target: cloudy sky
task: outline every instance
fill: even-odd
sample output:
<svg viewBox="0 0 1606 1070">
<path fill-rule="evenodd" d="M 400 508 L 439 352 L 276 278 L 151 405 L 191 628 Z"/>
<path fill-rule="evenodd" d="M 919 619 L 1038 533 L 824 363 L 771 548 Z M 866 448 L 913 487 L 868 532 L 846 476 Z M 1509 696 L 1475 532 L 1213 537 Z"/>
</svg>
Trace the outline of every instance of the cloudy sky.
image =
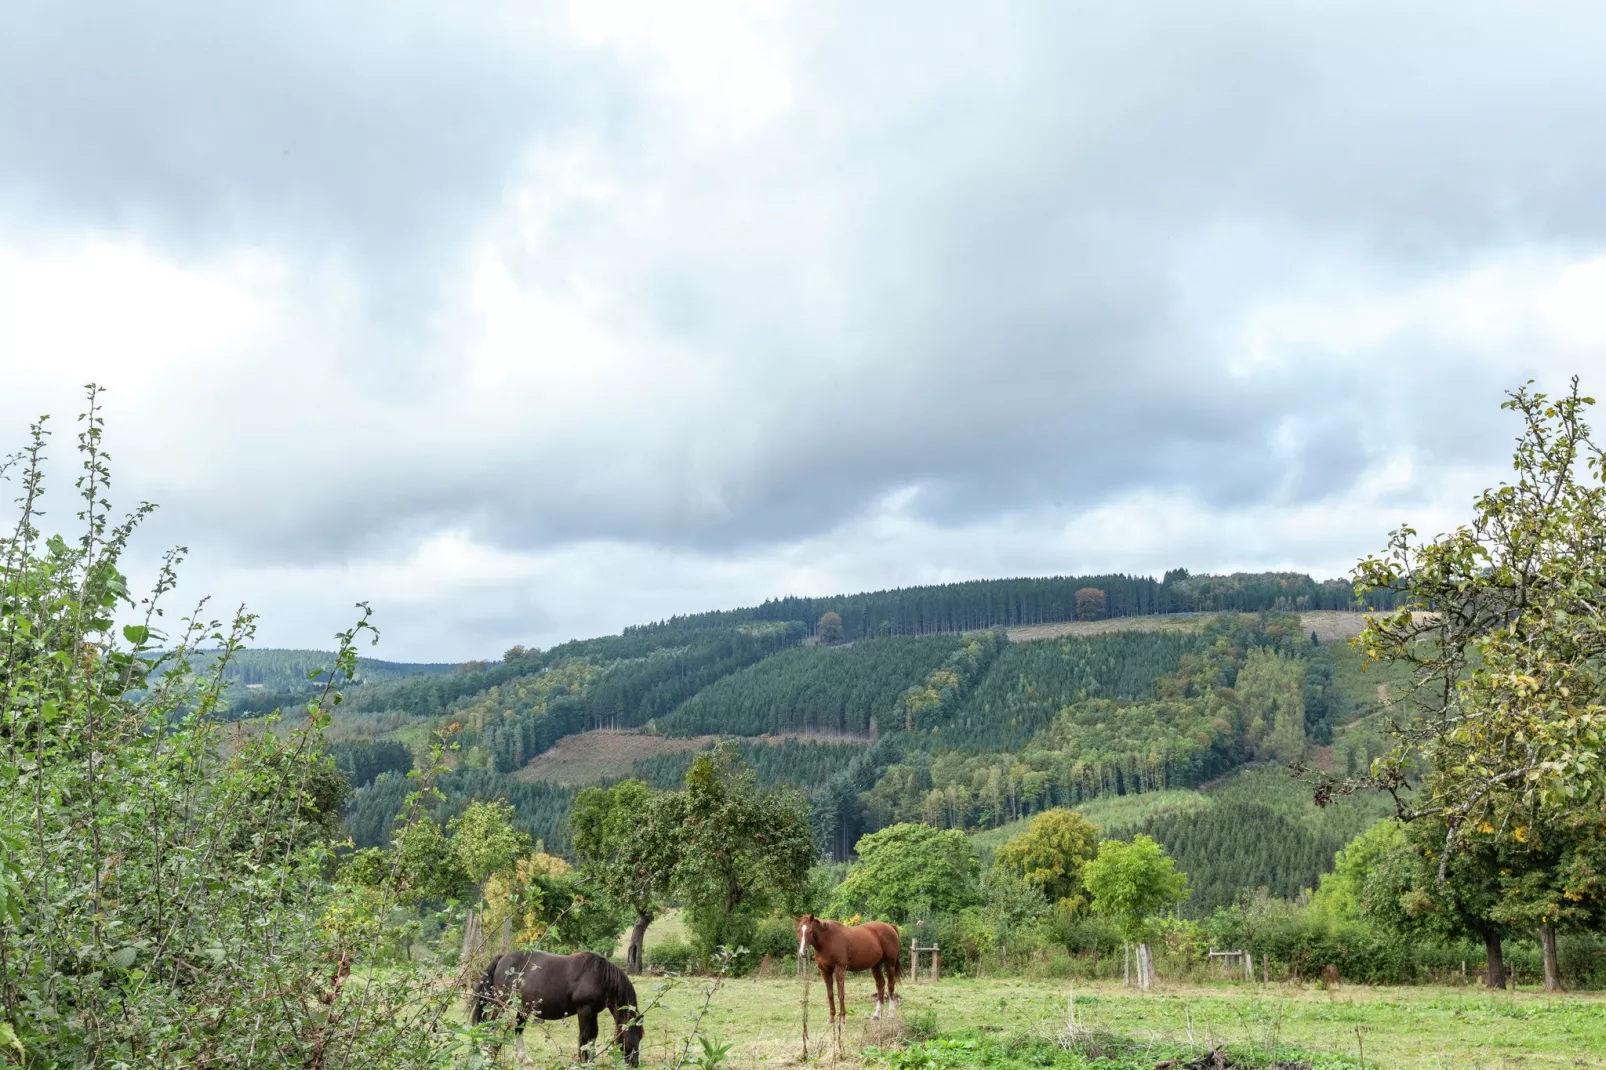
<svg viewBox="0 0 1606 1070">
<path fill-rule="evenodd" d="M 14 0 L 0 9 L 0 447 L 12 451 L 38 413 L 55 413 L 65 455 L 83 382 L 104 384 L 118 501 L 161 503 L 135 552 L 139 572 L 168 543 L 192 547 L 182 594 L 248 603 L 263 615 L 262 645 L 324 645 L 361 597 L 377 607 L 384 657 L 457 660 L 786 593 L 826 593 L 985 575 L 1284 568 L 1339 576 L 1401 521 L 1442 530 L 1504 469 L 1513 430 L 1501 393 L 1528 378 L 1606 389 L 1606 9 L 1597 3 L 1161 2 L 1130 4 L 729 2 L 118 4 Z M 51 519 L 71 520 L 63 470 Z"/>
</svg>

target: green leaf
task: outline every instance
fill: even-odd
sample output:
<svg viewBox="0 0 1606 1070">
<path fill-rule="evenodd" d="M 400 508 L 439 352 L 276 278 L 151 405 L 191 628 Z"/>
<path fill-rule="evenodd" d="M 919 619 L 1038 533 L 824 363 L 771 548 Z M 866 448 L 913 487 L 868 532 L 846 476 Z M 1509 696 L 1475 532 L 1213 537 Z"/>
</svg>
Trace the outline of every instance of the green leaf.
<svg viewBox="0 0 1606 1070">
<path fill-rule="evenodd" d="M 149 636 L 149 629 L 142 625 L 127 625 L 121 630 L 126 641 L 137 646 L 146 642 Z"/>
<path fill-rule="evenodd" d="M 119 949 L 108 958 L 110 963 L 120 969 L 129 969 L 133 964 L 137 955 L 137 948 L 130 946 L 126 946 Z"/>
<path fill-rule="evenodd" d="M 21 1056 L 25 1057 L 26 1053 L 20 1040 L 11 1025 L 5 1022 L 0 1022 L 0 1046 L 15 1051 Z"/>
</svg>

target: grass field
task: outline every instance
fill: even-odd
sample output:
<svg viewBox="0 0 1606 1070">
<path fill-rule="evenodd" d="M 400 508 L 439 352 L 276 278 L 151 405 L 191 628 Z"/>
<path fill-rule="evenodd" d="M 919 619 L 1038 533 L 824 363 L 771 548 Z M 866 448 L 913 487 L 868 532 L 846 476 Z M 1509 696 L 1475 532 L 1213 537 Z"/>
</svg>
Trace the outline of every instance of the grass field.
<svg viewBox="0 0 1606 1070">
<path fill-rule="evenodd" d="M 1133 1068 L 1221 1043 L 1253 1065 L 1269 1065 L 1271 1055 L 1313 1058 L 1318 1068 L 1398 1067 L 1414 1068 L 1606 1066 L 1606 999 L 1594 995 L 1484 994 L 1475 989 L 1341 987 L 1327 991 L 1281 984 L 1166 987 L 1146 996 L 1116 985 L 1087 986 L 1003 979 L 906 984 L 899 1025 L 870 1022 L 874 982 L 864 973 L 848 980 L 849 1016 L 840 1060 L 816 1049 L 827 1037 L 823 989 L 816 978 L 810 985 L 810 1062 L 871 1067 L 881 1062 L 870 1049 L 910 1042 L 901 1033 L 911 1025 L 946 1036 L 999 1037 L 999 1052 L 1022 1048 L 1032 1039 L 1064 1040 L 1073 996 L 1080 1034 L 1113 1033 L 1136 1041 L 1136 1050 L 1108 1060 L 1087 1060 L 1069 1052 L 1049 1063 L 985 1060 L 987 1065 L 1043 1065 Z M 649 1010 L 643 1066 L 673 1066 L 703 1005 L 702 1033 L 731 1044 L 727 1066 L 799 1065 L 803 1060 L 801 1020 L 804 982 L 796 976 L 726 981 L 707 999 L 712 980 L 639 979 L 638 994 Z M 572 1021 L 529 1029 L 526 1040 L 539 1066 L 572 1054 L 575 1025 Z M 917 1065 L 972 1066 L 962 1052 L 957 1060 Z"/>
</svg>

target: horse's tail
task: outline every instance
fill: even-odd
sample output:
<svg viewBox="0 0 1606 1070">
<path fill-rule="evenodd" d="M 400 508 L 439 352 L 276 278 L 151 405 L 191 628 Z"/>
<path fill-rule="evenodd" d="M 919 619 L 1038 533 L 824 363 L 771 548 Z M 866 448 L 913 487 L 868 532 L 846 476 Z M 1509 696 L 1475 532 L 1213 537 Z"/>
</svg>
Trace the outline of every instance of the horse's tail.
<svg viewBox="0 0 1606 1070">
<path fill-rule="evenodd" d="M 485 1007 L 493 1001 L 496 974 L 498 961 L 494 959 L 486 969 L 474 991 L 471 1002 L 470 1023 L 477 1026 L 482 1020 Z"/>
</svg>

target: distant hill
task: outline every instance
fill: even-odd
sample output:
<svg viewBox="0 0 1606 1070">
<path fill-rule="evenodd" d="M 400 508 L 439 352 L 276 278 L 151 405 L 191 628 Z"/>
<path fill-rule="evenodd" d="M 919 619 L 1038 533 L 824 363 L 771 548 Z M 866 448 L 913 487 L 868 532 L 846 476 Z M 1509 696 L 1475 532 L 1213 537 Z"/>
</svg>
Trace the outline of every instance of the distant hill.
<svg viewBox="0 0 1606 1070">
<path fill-rule="evenodd" d="M 1386 695 L 1345 642 L 1363 624 L 1350 586 L 1293 573 L 1194 576 L 1179 568 L 1162 578 L 1118 576 L 983 581 L 832 597 L 778 599 L 754 607 L 679 617 L 541 650 L 514 646 L 502 658 L 451 666 L 364 662 L 335 716 L 343 767 L 364 773 L 350 805 L 347 827 L 360 844 L 382 842 L 405 793 L 397 744 L 418 756 L 432 732 L 446 730 L 455 745 L 438 807 L 443 818 L 476 798 L 506 798 L 530 835 L 561 852 L 567 845 L 567 807 L 579 786 L 636 775 L 662 787 L 677 783 L 695 753 L 720 737 L 737 737 L 763 783 L 791 785 L 808 796 L 821 849 L 845 858 L 865 832 L 910 819 L 987 834 L 986 848 L 1044 808 L 1069 805 L 1096 812 L 1111 833 L 1146 831 L 1167 843 L 1196 875 L 1198 909 L 1216 905 L 1245 879 L 1280 892 L 1312 882 L 1351 827 L 1313 827 L 1264 777 L 1226 798 L 1214 786 L 1247 766 L 1305 755 L 1320 766 L 1361 767 L 1383 746 L 1366 715 Z M 305 674 L 328 659 L 312 651 L 265 651 L 244 657 L 231 673 L 249 687 L 230 696 L 235 716 L 251 717 L 306 691 Z M 827 610 L 843 617 L 845 642 L 821 643 L 814 626 Z"/>
<path fill-rule="evenodd" d="M 241 649 L 231 657 L 222 674 L 227 682 L 248 688 L 276 692 L 309 691 L 323 686 L 335 658 L 334 652 L 297 649 L 270 649 Z M 457 668 L 456 663 L 409 663 L 359 658 L 356 684 L 402 678 L 414 675 L 447 673 Z M 198 651 L 193 663 L 197 673 L 206 673 L 215 662 L 218 651 Z M 310 677 L 315 672 L 324 674 L 314 680 Z"/>
</svg>

